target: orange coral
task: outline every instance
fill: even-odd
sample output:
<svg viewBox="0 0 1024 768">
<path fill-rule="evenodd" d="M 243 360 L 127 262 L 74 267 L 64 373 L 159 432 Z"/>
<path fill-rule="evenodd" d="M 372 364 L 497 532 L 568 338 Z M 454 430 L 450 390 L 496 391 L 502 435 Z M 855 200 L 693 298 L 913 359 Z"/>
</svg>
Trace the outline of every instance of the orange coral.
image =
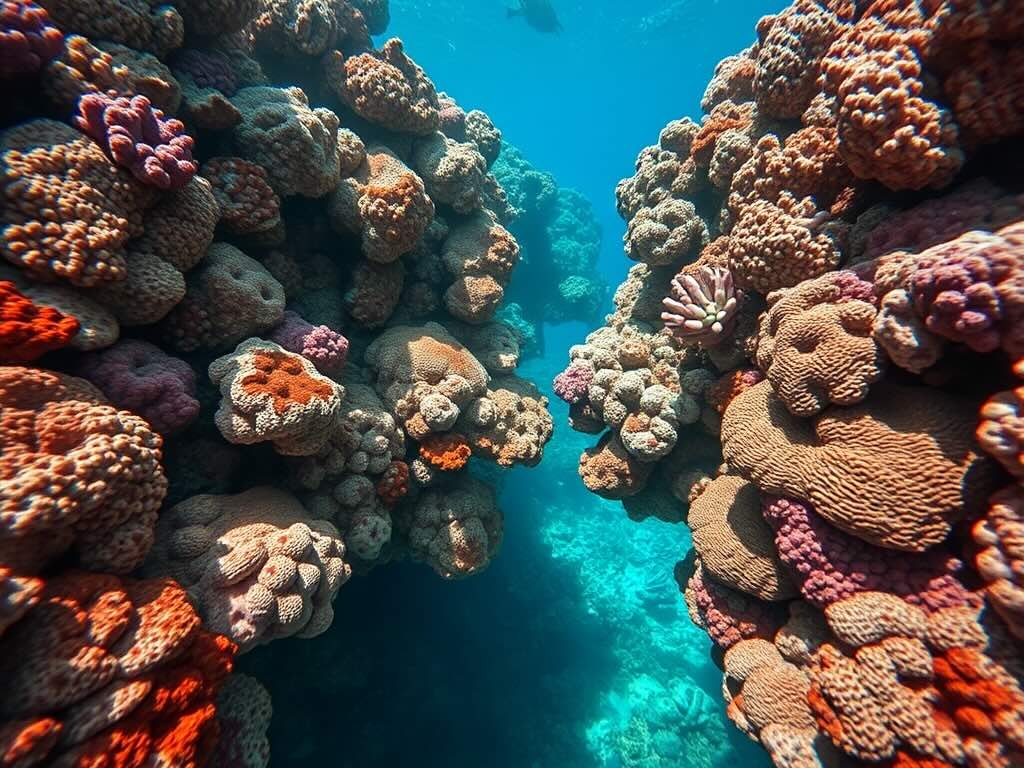
<svg viewBox="0 0 1024 768">
<path fill-rule="evenodd" d="M 231 667 L 236 648 L 229 640 L 200 629 L 199 620 L 183 589 L 170 579 L 135 581 L 98 574 L 71 571 L 49 581 L 40 602 L 0 640 L 0 664 L 9 688 L 3 707 L 6 720 L 0 727 L 0 763 L 30 765 L 55 761 L 78 768 L 140 768 L 151 765 L 203 765 L 210 757 L 217 735 L 214 700 Z"/>
<path fill-rule="evenodd" d="M 376 485 L 376 493 L 388 507 L 393 506 L 408 493 L 409 468 L 405 461 L 396 460 L 391 462 Z"/>
<path fill-rule="evenodd" d="M 729 100 L 715 106 L 702 124 L 700 129 L 694 138 L 690 148 L 690 156 L 698 165 L 705 165 L 709 162 L 715 143 L 722 134 L 730 130 L 746 131 L 750 127 L 754 117 L 754 108 L 753 103 L 747 102 L 737 105 Z"/>
<path fill-rule="evenodd" d="M 74 317 L 66 316 L 54 308 L 37 306 L 31 299 L 20 293 L 12 282 L 0 280 L 0 362 L 27 362 L 35 359 L 49 351 L 66 346 L 79 330 L 79 323 Z"/>
<path fill-rule="evenodd" d="M 280 415 L 295 404 L 306 405 L 315 399 L 327 401 L 334 397 L 334 390 L 327 384 L 310 376 L 294 355 L 272 350 L 256 352 L 253 357 L 253 367 L 257 370 L 241 379 L 241 387 L 247 393 L 254 396 L 265 395 L 270 396 L 274 411 Z"/>
<path fill-rule="evenodd" d="M 471 454 L 471 449 L 465 437 L 456 433 L 439 433 L 428 436 L 420 445 L 419 451 L 420 457 L 427 461 L 433 466 L 445 471 L 455 471 L 465 466 Z"/>
<path fill-rule="evenodd" d="M 724 414 L 730 402 L 743 391 L 757 383 L 765 377 L 758 369 L 737 369 L 722 376 L 707 389 L 704 396 L 707 403 L 719 414 Z"/>
</svg>

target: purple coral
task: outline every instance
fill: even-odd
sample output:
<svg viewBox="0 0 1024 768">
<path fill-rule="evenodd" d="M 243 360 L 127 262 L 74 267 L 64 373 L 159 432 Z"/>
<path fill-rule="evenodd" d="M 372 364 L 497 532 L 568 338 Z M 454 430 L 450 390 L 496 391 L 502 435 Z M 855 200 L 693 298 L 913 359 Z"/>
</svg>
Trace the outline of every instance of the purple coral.
<svg viewBox="0 0 1024 768">
<path fill-rule="evenodd" d="M 311 361 L 320 372 L 329 375 L 338 375 L 343 369 L 347 359 L 349 343 L 345 337 L 325 325 L 314 326 L 292 311 L 285 311 L 282 323 L 270 334 L 270 339 L 288 351 L 301 355 Z"/>
<path fill-rule="evenodd" d="M 136 413 L 146 419 L 158 433 L 168 434 L 184 429 L 199 415 L 200 405 L 196 397 L 196 376 L 192 368 L 184 361 L 167 354 L 153 344 L 139 340 L 122 340 L 110 348 L 84 356 L 77 373 L 97 386 L 116 406 Z"/>
<path fill-rule="evenodd" d="M 186 49 L 176 53 L 172 65 L 175 70 L 190 75 L 197 87 L 203 88 L 213 88 L 228 96 L 234 95 L 238 86 L 238 81 L 234 71 L 226 59 L 216 52 L 209 52 L 196 49 Z"/>
<path fill-rule="evenodd" d="M 994 234 L 974 231 L 923 252 L 911 277 L 910 292 L 916 311 L 924 318 L 928 330 L 950 340 L 963 343 L 978 352 L 987 353 L 1002 347 L 1015 357 L 1024 353 L 1024 224 L 1013 224 Z"/>
<path fill-rule="evenodd" d="M 962 563 L 938 548 L 920 555 L 875 547 L 826 523 L 809 505 L 794 499 L 765 496 L 762 502 L 762 514 L 776 532 L 775 541 L 779 556 L 791 569 L 801 583 L 801 592 L 808 601 L 822 609 L 835 602 L 864 591 L 883 591 L 895 594 L 928 611 L 975 604 L 975 598 L 955 576 Z"/>
<path fill-rule="evenodd" d="M 184 125 L 177 119 L 165 119 L 161 110 L 153 108 L 148 98 L 140 95 L 130 98 L 88 93 L 79 100 L 79 114 L 74 119 L 76 126 L 99 143 L 115 162 L 129 169 L 135 177 L 144 183 L 163 189 L 176 189 L 185 186 L 198 170 L 192 157 L 193 139 L 184 133 Z"/>
<path fill-rule="evenodd" d="M 594 371 L 592 367 L 573 363 L 554 378 L 553 387 L 555 394 L 564 401 L 572 405 L 579 403 L 587 397 L 587 390 L 594 377 Z"/>
<path fill-rule="evenodd" d="M 0 4 L 0 77 L 35 72 L 61 53 L 64 45 L 64 36 L 50 21 L 47 11 L 30 0 L 3 0 Z"/>
<path fill-rule="evenodd" d="M 735 325 L 742 293 L 735 288 L 731 271 L 720 267 L 702 266 L 695 276 L 682 271 L 672 280 L 671 295 L 663 299 L 664 311 L 660 317 L 678 338 L 711 346 L 717 344 L 727 337 Z"/>
<path fill-rule="evenodd" d="M 771 640 L 784 621 L 781 604 L 765 602 L 717 583 L 703 574 L 699 567 L 690 577 L 685 588 L 688 607 L 697 612 L 695 621 L 705 628 L 709 636 L 719 647 L 726 649 L 743 639 L 758 638 Z M 682 585 L 686 560 L 676 565 L 676 579 Z"/>
</svg>

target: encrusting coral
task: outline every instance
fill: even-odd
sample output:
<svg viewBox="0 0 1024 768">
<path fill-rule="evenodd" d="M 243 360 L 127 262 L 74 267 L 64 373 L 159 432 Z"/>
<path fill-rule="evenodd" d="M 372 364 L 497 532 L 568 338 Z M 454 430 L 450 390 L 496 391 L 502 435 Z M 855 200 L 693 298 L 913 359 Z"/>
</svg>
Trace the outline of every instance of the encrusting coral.
<svg viewBox="0 0 1024 768">
<path fill-rule="evenodd" d="M 661 519 L 687 522 L 694 545 L 675 571 L 692 619 L 718 646 L 727 716 L 782 768 L 850 765 L 1011 768 L 1024 756 L 1021 639 L 1024 608 L 1021 541 L 1024 345 L 1020 184 L 1003 181 L 1002 157 L 1015 153 L 1024 129 L 1019 91 L 1008 80 L 1019 76 L 1024 29 L 1005 3 L 797 0 L 758 23 L 753 46 L 720 62 L 703 98 L 703 120 L 675 119 L 638 155 L 635 173 L 616 188 L 618 210 L 627 223 L 625 255 L 639 261 L 615 294 L 615 311 L 569 355 L 569 365 L 554 381 L 555 392 L 570 405 L 570 426 L 601 437 L 580 458 L 580 476 L 589 491 L 621 502 L 632 519 L 650 516 L 661 483 L 690 505 Z M 706 451 L 718 469 L 693 472 L 691 461 Z M 655 402 L 675 405 L 656 414 Z"/>
</svg>

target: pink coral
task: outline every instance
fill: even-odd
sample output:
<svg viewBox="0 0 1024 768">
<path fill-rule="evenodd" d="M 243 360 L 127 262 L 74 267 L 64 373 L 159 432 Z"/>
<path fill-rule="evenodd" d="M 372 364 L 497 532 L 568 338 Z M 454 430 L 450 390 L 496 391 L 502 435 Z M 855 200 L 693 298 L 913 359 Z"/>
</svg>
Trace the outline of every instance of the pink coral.
<svg viewBox="0 0 1024 768">
<path fill-rule="evenodd" d="M 176 119 L 165 119 L 162 111 L 154 108 L 146 96 L 114 97 L 97 94 L 86 94 L 79 100 L 79 113 L 75 118 L 75 125 L 98 142 L 118 164 L 128 168 L 138 180 L 162 189 L 174 189 L 184 187 L 197 172 L 197 165 L 192 158 L 193 139 L 184 133 L 184 125 Z"/>
<path fill-rule="evenodd" d="M 114 347 L 84 356 L 77 372 L 101 389 L 117 407 L 137 413 L 148 421 L 155 430 L 163 434 L 169 434 L 183 429 L 199 415 L 200 405 L 196 397 L 196 379 L 194 370 L 184 361 L 170 356 L 154 345 L 140 340 L 120 340 Z"/>
<path fill-rule="evenodd" d="M 693 275 L 684 270 L 672 280 L 671 295 L 662 300 L 665 311 L 660 315 L 667 328 L 684 341 L 698 342 L 708 345 L 715 345 L 729 335 L 735 326 L 742 293 L 734 287 L 731 271 L 720 267 L 703 266 Z"/>
<path fill-rule="evenodd" d="M 341 373 L 347 360 L 349 343 L 345 337 L 325 325 L 315 326 L 307 322 L 295 312 L 286 311 L 281 325 L 271 332 L 270 339 L 289 351 L 301 355 L 312 362 L 321 373 L 332 375 Z"/>
<path fill-rule="evenodd" d="M 928 330 L 950 340 L 965 343 L 977 352 L 991 352 L 1001 346 L 1014 357 L 1024 354 L 1024 224 L 1017 223 L 1005 227 L 993 234 L 975 231 L 927 250 L 918 257 L 915 271 L 911 277 L 909 290 L 917 311 L 924 319 Z"/>
<path fill-rule="evenodd" d="M 956 577 L 960 562 L 937 548 L 921 554 L 911 554 L 874 547 L 829 525 L 816 514 L 810 505 L 797 500 L 770 496 L 763 499 L 762 512 L 776 532 L 775 540 L 779 555 L 799 578 L 803 596 L 820 609 L 859 592 L 883 590 L 898 595 L 928 611 L 969 605 L 976 601 Z"/>
<path fill-rule="evenodd" d="M 51 23 L 47 11 L 30 0 L 4 0 L 0 5 L 0 76 L 7 76 L 35 72 L 60 54 L 64 44 L 64 37 L 60 30 Z"/>
<path fill-rule="evenodd" d="M 765 602 L 719 584 L 706 576 L 699 566 L 686 581 L 687 566 L 685 560 L 676 565 L 675 576 L 684 592 L 691 617 L 696 624 L 703 627 L 715 644 L 722 648 L 728 648 L 741 640 L 753 638 L 771 639 L 783 621 L 778 605 Z"/>
<path fill-rule="evenodd" d="M 576 404 L 585 399 L 587 394 L 587 390 L 594 377 L 593 367 L 588 365 L 572 364 L 556 376 L 553 383 L 553 388 L 556 395 L 569 404 Z"/>
</svg>

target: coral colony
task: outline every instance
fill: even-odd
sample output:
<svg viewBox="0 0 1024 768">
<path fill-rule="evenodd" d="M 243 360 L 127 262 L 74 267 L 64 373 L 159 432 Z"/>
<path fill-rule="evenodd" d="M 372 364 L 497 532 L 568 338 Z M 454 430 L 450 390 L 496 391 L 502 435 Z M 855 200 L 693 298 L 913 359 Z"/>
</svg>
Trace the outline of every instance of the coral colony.
<svg viewBox="0 0 1024 768">
<path fill-rule="evenodd" d="M 3 169 L 0 305 L 0 766 L 267 768 L 271 698 L 256 678 L 231 671 L 236 657 L 265 642 L 298 643 L 328 630 L 339 590 L 371 569 L 404 557 L 452 580 L 480 573 L 498 553 L 505 523 L 494 488 L 496 468 L 538 465 L 554 429 L 546 398 L 515 370 L 545 319 L 597 319 L 606 288 L 595 270 L 600 232 L 586 199 L 529 165 L 481 110 L 465 110 L 436 86 L 396 38 L 373 44 L 389 23 L 388 0 L 176 0 L 167 6 L 127 0 L 1 0 L 0 89 L 11 112 L 0 126 Z M 800 0 L 759 22 L 753 46 L 720 62 L 702 100 L 703 118 L 671 121 L 615 191 L 631 267 L 605 323 L 573 348 L 553 390 L 570 405 L 570 427 L 597 437 L 578 462 L 583 485 L 641 520 L 651 515 L 690 527 L 693 545 L 674 571 L 691 617 L 712 639 L 728 717 L 781 768 L 1010 768 L 1024 764 L 1024 206 L 1020 183 L 1024 103 L 1024 14 L 1015 2 Z M 557 277 L 528 296 L 509 285 L 528 229 L 533 268 Z"/>
</svg>

